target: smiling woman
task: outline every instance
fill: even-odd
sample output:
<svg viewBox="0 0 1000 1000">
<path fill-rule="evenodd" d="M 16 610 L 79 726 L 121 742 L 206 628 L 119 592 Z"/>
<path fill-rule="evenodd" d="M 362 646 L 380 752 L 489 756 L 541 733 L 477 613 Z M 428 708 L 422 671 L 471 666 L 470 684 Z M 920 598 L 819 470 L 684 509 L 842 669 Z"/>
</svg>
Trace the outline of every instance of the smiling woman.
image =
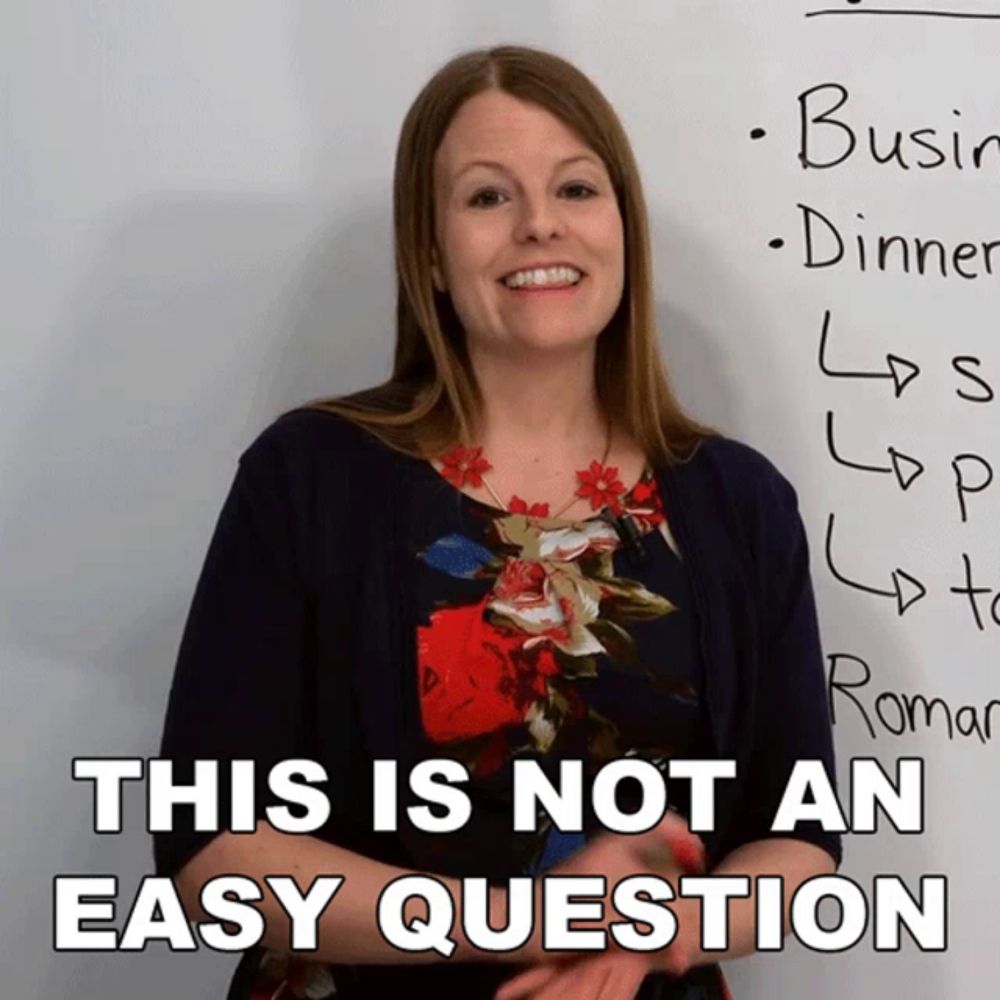
<svg viewBox="0 0 1000 1000">
<path fill-rule="evenodd" d="M 806 542 L 793 487 L 763 455 L 700 424 L 681 411 L 666 376 L 655 328 L 648 225 L 638 169 L 618 116 L 591 80 L 564 59 L 529 47 L 503 46 L 461 54 L 439 70 L 420 92 L 402 123 L 393 181 L 398 324 L 392 377 L 382 385 L 301 406 L 274 421 L 244 452 L 202 570 L 178 657 L 161 753 L 181 761 L 315 759 L 329 776 L 330 819 L 312 836 L 288 837 L 266 823 L 267 796 L 259 798 L 256 833 L 210 833 L 182 825 L 156 836 L 157 870 L 177 878 L 190 914 L 198 914 L 200 885 L 222 872 L 252 877 L 293 870 L 305 889 L 322 874 L 345 877 L 336 899 L 320 919 L 318 949 L 290 954 L 287 917 L 271 895 L 260 902 L 268 934 L 242 961 L 230 998 L 433 996 L 491 997 L 507 979 L 506 996 L 663 1000 L 724 1000 L 729 993 L 718 961 L 754 950 L 754 896 L 734 901 L 726 951 L 700 949 L 700 914 L 687 899 L 664 904 L 678 921 L 673 943 L 654 952 L 541 947 L 541 912 L 527 945 L 503 952 L 476 949 L 465 937 L 461 879 L 488 880 L 490 926 L 502 929 L 516 883 L 540 890 L 548 877 L 597 876 L 601 912 L 614 913 L 614 886 L 639 872 L 673 880 L 706 864 L 710 875 L 780 875 L 790 898 L 799 884 L 840 864 L 840 837 L 809 821 L 776 839 L 769 827 L 797 758 L 823 762 L 832 787 L 836 776 Z M 577 762 L 588 784 L 607 762 L 630 758 L 655 764 L 688 758 L 733 760 L 740 778 L 716 791 L 714 829 L 699 838 L 688 830 L 689 800 L 680 789 L 665 816 L 643 835 L 608 832 L 590 807 L 576 833 L 553 825 L 512 833 L 513 765 L 526 759 L 553 775 L 565 761 Z M 472 813 L 462 828 L 439 834 L 404 821 L 393 831 L 373 830 L 372 763 L 397 760 L 401 773 L 442 758 L 464 764 Z M 375 913 L 388 884 L 426 873 L 453 904 L 456 950 L 447 961 L 433 949 L 403 951 L 387 941 Z M 625 786 L 619 808 L 640 808 Z"/>
<path fill-rule="evenodd" d="M 470 361 L 486 397 L 495 397 L 491 384 L 506 382 L 524 363 L 564 364 L 567 357 L 588 355 L 618 307 L 624 286 L 624 225 L 607 169 L 572 130 L 546 109 L 499 90 L 488 90 L 469 99 L 455 115 L 435 155 L 435 239 L 432 268 L 436 290 L 448 294 L 461 322 Z"/>
</svg>

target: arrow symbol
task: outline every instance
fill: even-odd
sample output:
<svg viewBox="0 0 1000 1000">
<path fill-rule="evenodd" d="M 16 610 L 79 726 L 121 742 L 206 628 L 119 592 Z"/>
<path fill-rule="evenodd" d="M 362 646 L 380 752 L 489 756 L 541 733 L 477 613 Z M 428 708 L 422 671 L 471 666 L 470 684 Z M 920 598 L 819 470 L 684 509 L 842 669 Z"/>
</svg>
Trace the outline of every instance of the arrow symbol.
<svg viewBox="0 0 1000 1000">
<path fill-rule="evenodd" d="M 891 464 L 887 466 L 878 466 L 849 461 L 838 454 L 833 438 L 833 411 L 827 411 L 826 428 L 827 447 L 831 456 L 838 463 L 848 467 L 865 471 L 887 474 L 895 474 L 898 483 L 905 492 L 925 469 L 924 465 L 916 459 L 890 446 L 887 448 Z"/>
<path fill-rule="evenodd" d="M 885 355 L 887 371 L 882 372 L 837 370 L 832 369 L 826 364 L 825 356 L 831 318 L 831 310 L 825 310 L 819 353 L 819 365 L 823 373 L 831 377 L 889 379 L 893 380 L 895 396 L 899 398 L 906 387 L 920 372 L 919 366 L 909 360 L 891 353 Z"/>
<path fill-rule="evenodd" d="M 893 471 L 902 490 L 907 490 L 912 483 L 924 470 L 924 465 L 917 460 L 889 446 L 888 450 L 893 467 Z"/>
<path fill-rule="evenodd" d="M 839 572 L 834 564 L 832 554 L 832 540 L 834 521 L 834 515 L 831 511 L 829 516 L 825 547 L 827 564 L 836 579 L 849 586 L 875 595 L 895 598 L 897 605 L 897 612 L 901 616 L 914 604 L 926 594 L 926 589 L 919 580 L 897 567 L 891 574 L 893 585 L 893 590 L 885 590 L 864 585 L 849 579 Z"/>
</svg>

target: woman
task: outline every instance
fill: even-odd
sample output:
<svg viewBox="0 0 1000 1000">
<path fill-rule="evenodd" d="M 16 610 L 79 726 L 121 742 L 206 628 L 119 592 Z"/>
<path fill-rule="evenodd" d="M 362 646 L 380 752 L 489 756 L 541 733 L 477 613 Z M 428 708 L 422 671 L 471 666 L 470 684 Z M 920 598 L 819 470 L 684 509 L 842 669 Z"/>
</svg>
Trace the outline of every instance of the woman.
<svg viewBox="0 0 1000 1000">
<path fill-rule="evenodd" d="M 640 870 L 673 877 L 698 868 L 687 827 L 688 792 L 670 783 L 671 813 L 648 834 L 629 836 L 604 833 L 590 810 L 583 834 L 563 833 L 545 821 L 537 834 L 511 834 L 510 779 L 513 758 L 532 758 L 553 775 L 560 759 L 583 760 L 588 777 L 608 761 L 634 755 L 661 768 L 677 757 L 735 759 L 738 780 L 717 784 L 715 827 L 703 839 L 710 874 L 783 875 L 787 905 L 798 883 L 840 866 L 840 839 L 809 822 L 778 838 L 769 824 L 796 758 L 821 759 L 836 780 L 806 542 L 793 488 L 762 455 L 684 416 L 664 377 L 654 329 L 647 222 L 638 172 L 618 118 L 591 81 L 564 60 L 534 49 L 506 46 L 457 56 L 424 87 L 403 123 L 396 163 L 394 213 L 399 288 L 394 372 L 383 386 L 295 410 L 271 424 L 245 452 L 210 546 L 180 648 L 161 752 L 184 772 L 195 758 L 254 759 L 259 779 L 275 761 L 302 756 L 325 765 L 331 818 L 315 837 L 273 830 L 261 810 L 278 800 L 258 784 L 259 829 L 250 836 L 180 829 L 155 837 L 157 872 L 174 876 L 190 913 L 199 915 L 198 888 L 215 874 L 292 872 L 304 888 L 319 874 L 345 874 L 345 883 L 321 919 L 317 953 L 288 956 L 287 922 L 269 894 L 261 904 L 269 932 L 240 965 L 231 996 L 377 997 L 448 989 L 464 997 L 513 997 L 720 998 L 729 995 L 717 961 L 754 950 L 753 897 L 732 902 L 727 951 L 701 951 L 698 907 L 690 900 L 675 902 L 678 936 L 664 952 L 544 952 L 537 938 L 507 956 L 478 953 L 457 930 L 455 955 L 401 953 L 383 940 L 372 917 L 381 888 L 404 872 L 436 872 L 455 897 L 460 876 L 488 876 L 496 914 L 504 913 L 506 880 L 513 875 L 604 873 L 609 884 Z M 422 758 L 460 759 L 470 774 L 471 819 L 457 834 L 423 834 L 404 817 L 396 834 L 372 833 L 371 761 L 391 757 L 404 775 Z M 640 805 L 624 785 L 622 809 Z"/>
</svg>

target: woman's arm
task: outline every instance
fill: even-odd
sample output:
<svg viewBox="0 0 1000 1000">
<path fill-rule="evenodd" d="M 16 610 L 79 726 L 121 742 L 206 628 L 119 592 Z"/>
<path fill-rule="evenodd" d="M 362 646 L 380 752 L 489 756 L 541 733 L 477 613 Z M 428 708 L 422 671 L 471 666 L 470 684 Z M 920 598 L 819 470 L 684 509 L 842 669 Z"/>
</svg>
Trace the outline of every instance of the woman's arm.
<svg viewBox="0 0 1000 1000">
<path fill-rule="evenodd" d="M 671 905 L 678 917 L 678 924 L 688 943 L 688 953 L 691 967 L 739 957 L 756 951 L 756 877 L 766 875 L 783 877 L 783 935 L 789 934 L 791 901 L 800 884 L 815 876 L 835 873 L 835 863 L 830 854 L 815 844 L 792 838 L 771 837 L 744 844 L 732 851 L 710 872 L 711 876 L 749 876 L 751 893 L 750 897 L 730 899 L 728 907 L 728 947 L 723 951 L 704 951 L 701 947 L 701 903 L 699 899 L 681 898 Z"/>
<path fill-rule="evenodd" d="M 254 904 L 266 921 L 263 946 L 285 951 L 290 945 L 290 920 L 264 880 L 266 875 L 288 874 L 303 892 L 319 876 L 343 875 L 344 881 L 317 923 L 317 949 L 308 954 L 315 960 L 341 964 L 424 964 L 443 960 L 530 963 L 571 953 L 543 950 L 541 913 L 542 881 L 536 878 L 533 889 L 535 919 L 528 941 L 518 949 L 502 952 L 479 951 L 464 935 L 463 903 L 460 879 L 433 875 L 450 892 L 454 917 L 449 935 L 456 947 L 449 957 L 432 950 L 418 953 L 399 950 L 383 939 L 377 923 L 377 902 L 386 884 L 402 876 L 428 874 L 386 864 L 312 836 L 283 834 L 262 821 L 254 834 L 219 833 L 174 875 L 179 895 L 191 920 L 212 920 L 198 905 L 202 885 L 214 877 L 236 872 L 255 881 L 266 898 Z M 673 878 L 678 871 L 704 871 L 701 843 L 674 814 L 669 814 L 656 827 L 638 835 L 603 834 L 549 871 L 548 875 L 596 875 L 606 880 L 603 926 L 618 918 L 609 901 L 615 884 L 640 870 Z M 488 898 L 490 927 L 501 928 L 507 926 L 508 888 L 492 886 Z M 404 907 L 403 920 L 428 919 L 426 902 L 413 898 Z"/>
<path fill-rule="evenodd" d="M 215 837 L 180 869 L 174 879 L 178 894 L 191 920 L 214 920 L 198 905 L 202 884 L 219 875 L 237 873 L 256 882 L 265 898 L 253 904 L 264 917 L 266 929 L 260 945 L 278 950 L 289 950 L 290 919 L 263 879 L 265 875 L 291 875 L 303 893 L 317 876 L 344 876 L 344 881 L 317 923 L 317 951 L 308 954 L 314 960 L 340 964 L 422 964 L 445 960 L 436 950 L 418 953 L 401 951 L 383 939 L 376 921 L 378 899 L 387 882 L 406 875 L 429 874 L 386 864 L 312 836 L 282 833 L 262 821 L 255 833 L 234 835 L 226 830 Z M 455 921 L 449 936 L 457 943 L 450 961 L 472 960 L 535 961 L 541 954 L 531 941 L 519 951 L 494 955 L 474 949 L 462 932 L 460 880 L 434 875 L 452 893 Z M 506 904 L 506 890 L 494 886 L 490 891 L 490 925 L 503 926 Z M 427 918 L 426 905 L 415 898 L 407 903 L 403 913 L 407 922 L 414 917 Z"/>
<path fill-rule="evenodd" d="M 785 888 L 783 925 L 785 935 L 789 930 L 790 902 L 797 888 L 810 877 L 835 871 L 834 860 L 823 848 L 793 838 L 768 838 L 747 843 L 735 849 L 712 871 L 711 875 L 745 875 L 751 878 L 751 897 L 729 900 L 727 930 L 728 947 L 724 950 L 707 952 L 701 948 L 701 902 L 696 898 L 681 897 L 668 904 L 677 919 L 676 947 L 669 953 L 603 953 L 584 956 L 568 963 L 549 956 L 542 962 L 506 981 L 496 993 L 497 1000 L 556 1000 L 565 996 L 591 996 L 606 1000 L 633 1000 L 647 974 L 660 971 L 675 977 L 683 976 L 693 967 L 742 956 L 756 950 L 754 878 L 759 875 L 783 875 Z"/>
</svg>

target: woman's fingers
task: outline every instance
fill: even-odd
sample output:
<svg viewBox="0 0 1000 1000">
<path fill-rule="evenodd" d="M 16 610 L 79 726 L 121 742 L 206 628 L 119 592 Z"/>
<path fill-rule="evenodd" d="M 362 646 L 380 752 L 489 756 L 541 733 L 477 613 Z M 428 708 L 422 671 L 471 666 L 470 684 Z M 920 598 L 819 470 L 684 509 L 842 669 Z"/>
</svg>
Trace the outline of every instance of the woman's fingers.
<svg viewBox="0 0 1000 1000">
<path fill-rule="evenodd" d="M 611 975 L 596 1000 L 634 1000 L 648 971 L 644 965 L 633 963 L 622 963 L 613 969 Z"/>
<path fill-rule="evenodd" d="M 608 992 L 609 986 L 613 981 L 613 968 L 598 962 L 586 965 L 580 964 L 577 969 L 575 978 L 567 984 L 567 989 L 559 990 L 561 983 L 555 982 L 548 986 L 546 993 L 540 1000 L 557 1000 L 569 996 L 583 1000 L 609 1000 L 616 995 Z M 627 1000 L 633 1000 L 630 996 Z"/>
<path fill-rule="evenodd" d="M 658 825 L 643 836 L 640 849 L 645 862 L 653 869 L 666 867 L 674 863 L 687 871 L 703 873 L 705 869 L 705 849 L 700 837 L 690 831 L 686 821 L 677 814 L 670 811 Z"/>
<path fill-rule="evenodd" d="M 494 1000 L 518 1000 L 523 997 L 531 996 L 560 974 L 566 967 L 561 968 L 554 964 L 541 964 L 534 967 L 505 981 L 498 989 L 494 995 Z"/>
<path fill-rule="evenodd" d="M 595 1000 L 603 995 L 602 991 L 606 985 L 611 971 L 588 960 L 584 959 L 571 964 L 539 990 L 531 994 L 531 1000 L 561 1000 L 570 996 L 575 1000 Z"/>
<path fill-rule="evenodd" d="M 512 1000 L 527 997 L 531 1000 L 561 1000 L 570 996 L 575 1000 L 633 1000 L 650 968 L 649 958 L 639 955 L 610 956 L 601 954 L 577 960 L 569 964 L 540 966 L 505 983 L 495 996 L 497 1000 Z"/>
<path fill-rule="evenodd" d="M 602 957 L 594 960 L 594 974 L 599 970 L 606 972 L 602 979 L 595 974 L 586 978 L 587 987 L 582 994 L 571 994 L 575 996 L 581 995 L 589 1000 L 633 1000 L 649 970 L 648 961 L 641 956 L 625 955 L 621 956 Z M 594 989 L 591 993 L 591 983 Z"/>
</svg>

